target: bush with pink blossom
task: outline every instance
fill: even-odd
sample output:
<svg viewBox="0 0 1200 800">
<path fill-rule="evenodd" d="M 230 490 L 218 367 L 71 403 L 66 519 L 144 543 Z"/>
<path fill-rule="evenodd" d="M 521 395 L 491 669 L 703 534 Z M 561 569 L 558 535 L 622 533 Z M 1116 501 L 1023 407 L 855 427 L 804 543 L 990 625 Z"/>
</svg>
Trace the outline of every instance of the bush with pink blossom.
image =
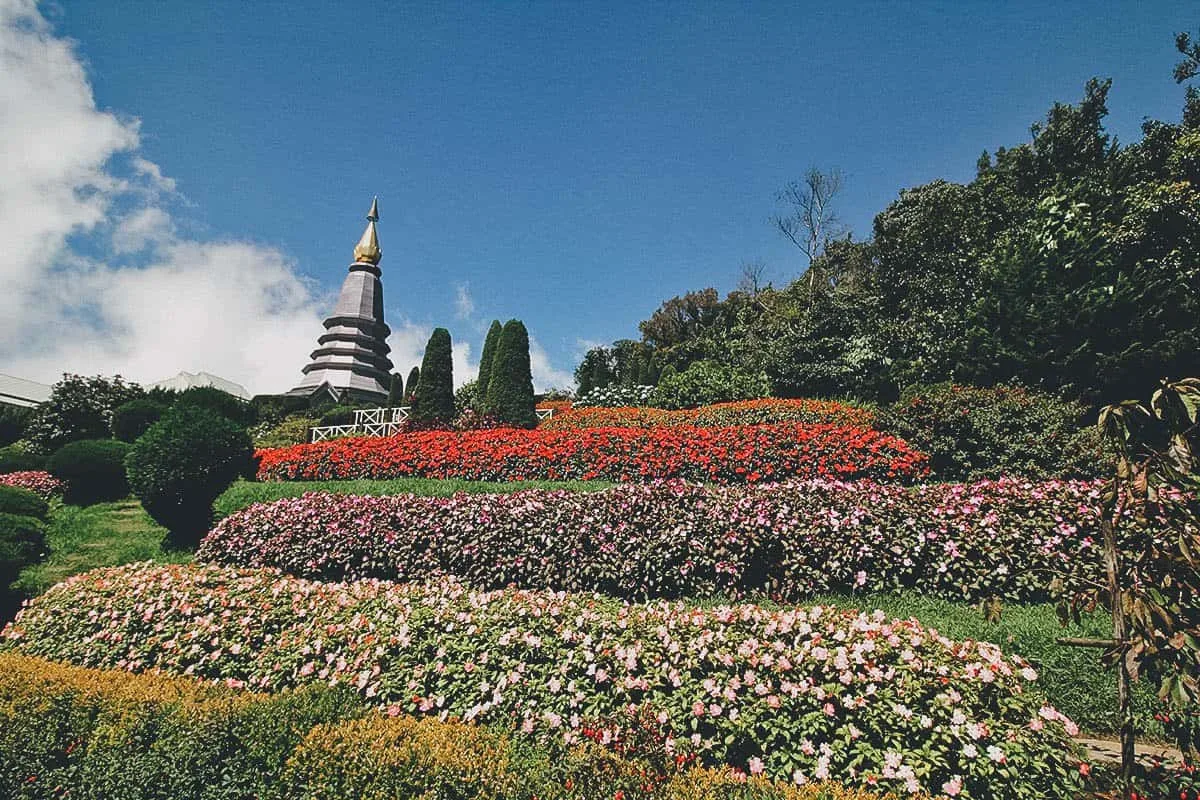
<svg viewBox="0 0 1200 800">
<path fill-rule="evenodd" d="M 910 590 L 951 599 L 1043 600 L 1052 577 L 1068 562 L 1098 568 L 1098 483 L 1005 481 L 907 487 L 860 482 L 810 481 L 755 487 L 706 486 L 677 482 L 618 486 L 596 493 L 534 490 L 508 495 L 458 495 L 448 498 L 406 495 L 367 497 L 317 493 L 247 507 L 222 520 L 203 541 L 197 558 L 226 565 L 275 567 L 305 578 L 418 580 L 452 574 L 475 588 L 523 587 L 599 592 L 623 598 L 767 595 L 786 602 L 821 594 Z"/>
<path fill-rule="evenodd" d="M 52 476 L 49 472 L 38 470 L 29 470 L 0 474 L 0 485 L 7 485 L 25 489 L 33 492 L 44 500 L 49 500 L 54 497 L 62 497 L 65 490 L 64 482 Z"/>
<path fill-rule="evenodd" d="M 699 608 L 678 602 L 621 603 L 599 595 L 510 590 L 479 593 L 447 579 L 419 585 L 374 581 L 323 583 L 283 576 L 275 570 L 140 564 L 88 572 L 56 586 L 26 607 L 3 634 L 5 648 L 78 665 L 187 675 L 271 691 L 314 683 L 353 686 L 366 699 L 388 710 L 512 726 L 525 734 L 579 741 L 584 720 L 613 716 L 633 706 L 651 713 L 674 745 L 702 759 L 800 783 L 828 778 L 905 793 L 951 794 L 971 798 L 1065 798 L 1075 796 L 1081 778 L 1070 738 L 1076 728 L 1037 691 L 1035 669 L 988 643 L 950 641 L 915 621 L 822 607 L 771 609 L 749 604 Z"/>
</svg>

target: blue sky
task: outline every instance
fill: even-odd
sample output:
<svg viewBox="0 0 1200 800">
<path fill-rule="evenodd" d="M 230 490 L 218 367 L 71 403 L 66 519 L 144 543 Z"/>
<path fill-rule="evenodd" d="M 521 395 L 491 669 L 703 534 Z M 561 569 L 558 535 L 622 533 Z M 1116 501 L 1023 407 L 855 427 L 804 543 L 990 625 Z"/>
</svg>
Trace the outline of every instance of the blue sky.
<svg viewBox="0 0 1200 800">
<path fill-rule="evenodd" d="M 311 285 L 319 306 L 339 286 L 372 195 L 380 196 L 386 314 L 420 332 L 441 324 L 478 353 L 483 325 L 492 318 L 522 317 L 548 357 L 544 370 L 571 371 L 585 343 L 637 336 L 636 324 L 671 295 L 705 286 L 733 289 L 741 262 L 762 258 L 776 284 L 795 276 L 804 262 L 768 224 L 777 190 L 811 165 L 841 168 L 847 179 L 839 210 L 858 238 L 869 235 L 872 218 L 903 188 L 938 178 L 968 180 L 981 151 L 1021 142 L 1054 101 L 1076 101 L 1090 76 L 1112 77 L 1110 129 L 1124 140 L 1136 138 L 1143 117 L 1178 119 L 1183 92 L 1171 81 L 1174 33 L 1200 27 L 1195 3 L 888 3 L 847 5 L 783 3 L 174 3 L 73 0 L 39 7 L 51 37 L 72 39 L 97 110 L 136 128 L 137 146 L 120 149 L 119 158 L 150 161 L 175 183 L 158 198 L 175 234 L 198 242 L 238 242 L 269 249 Z M 310 343 L 293 356 L 298 372 Z M 186 363 L 163 371 L 222 365 Z M 475 308 L 464 315 L 464 291 Z"/>
</svg>

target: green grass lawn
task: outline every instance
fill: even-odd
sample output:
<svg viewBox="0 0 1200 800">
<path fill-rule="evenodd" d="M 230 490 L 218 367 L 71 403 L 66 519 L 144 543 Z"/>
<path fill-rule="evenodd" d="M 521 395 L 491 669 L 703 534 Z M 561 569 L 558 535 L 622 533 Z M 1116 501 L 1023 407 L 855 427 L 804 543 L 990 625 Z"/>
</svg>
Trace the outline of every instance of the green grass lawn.
<svg viewBox="0 0 1200 800">
<path fill-rule="evenodd" d="M 136 500 L 131 499 L 86 507 L 60 506 L 52 509 L 47 529 L 48 559 L 26 569 L 13 587 L 30 595 L 38 594 L 65 578 L 95 568 L 149 560 L 166 563 L 181 563 L 191 560 L 191 553 L 163 552 L 162 541 L 166 531 L 149 517 Z"/>
<path fill-rule="evenodd" d="M 266 482 L 238 481 L 219 497 L 215 504 L 215 517 L 219 519 L 251 504 L 299 496 L 309 491 L 321 491 L 338 494 L 383 496 L 405 493 L 428 496 L 449 496 L 460 492 L 473 493 L 509 493 L 532 489 L 563 489 L 575 491 L 595 491 L 612 486 L 612 482 L 598 481 L 530 481 L 499 483 L 461 480 L 444 480 L 407 478 L 390 480 L 350 480 Z"/>
</svg>

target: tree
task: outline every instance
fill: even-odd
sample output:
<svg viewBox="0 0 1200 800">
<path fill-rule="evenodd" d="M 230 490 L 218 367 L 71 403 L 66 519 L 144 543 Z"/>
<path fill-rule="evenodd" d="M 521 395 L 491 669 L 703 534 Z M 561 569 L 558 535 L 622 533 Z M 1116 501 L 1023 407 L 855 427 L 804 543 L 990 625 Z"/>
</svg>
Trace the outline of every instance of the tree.
<svg viewBox="0 0 1200 800">
<path fill-rule="evenodd" d="M 503 423 L 519 427 L 534 427 L 537 421 L 530 360 L 528 334 L 523 322 L 511 318 L 503 327 L 497 345 L 485 405 L 487 411 Z"/>
<path fill-rule="evenodd" d="M 420 367 L 414 366 L 411 370 L 405 384 L 406 396 L 409 405 L 414 401 L 420 378 Z"/>
<path fill-rule="evenodd" d="M 127 382 L 119 375 L 108 378 L 101 376 L 86 377 L 65 373 L 62 379 L 53 385 L 49 399 L 36 407 L 27 425 L 26 435 L 36 452 L 46 455 L 56 451 L 69 442 L 90 439 L 109 438 L 112 415 L 115 408 L 129 401 L 143 397 L 145 393 L 137 384 Z"/>
<path fill-rule="evenodd" d="M 455 417 L 451 336 L 445 328 L 437 328 L 433 332 L 426 346 L 422 362 L 411 415 L 415 425 L 426 427 L 449 425 Z"/>
<path fill-rule="evenodd" d="M 744 261 L 739 270 L 739 278 L 737 286 L 737 290 L 752 297 L 756 296 L 769 285 L 764 280 L 767 270 L 766 262 L 760 259 Z"/>
<path fill-rule="evenodd" d="M 500 320 L 493 320 L 485 338 L 481 356 L 477 381 L 477 393 L 479 397 L 486 398 L 496 349 L 502 330 Z"/>
<path fill-rule="evenodd" d="M 792 181 L 778 195 L 778 201 L 786 206 L 785 213 L 772 218 L 775 227 L 805 255 L 810 285 L 818 279 L 811 267 L 829 243 L 846 232 L 834 210 L 834 202 L 843 185 L 843 175 L 836 169 L 826 172 L 812 166 L 806 173 L 803 179 Z"/>
<path fill-rule="evenodd" d="M 1104 648 L 1104 663 L 1117 668 L 1123 792 L 1132 797 L 1132 776 L 1135 758 L 1135 736 L 1131 689 L 1140 674 L 1158 680 L 1160 698 L 1173 709 L 1186 713 L 1200 701 L 1200 567 L 1200 481 L 1195 454 L 1200 434 L 1200 379 L 1192 378 L 1174 382 L 1163 380 L 1148 406 L 1134 400 L 1104 407 L 1097 426 L 1117 457 L 1117 467 L 1102 498 L 1101 545 L 1105 579 L 1098 583 L 1068 572 L 1069 585 L 1083 586 L 1059 606 L 1060 615 L 1064 622 L 1084 608 L 1106 605 L 1112 614 L 1113 635 L 1111 640 L 1062 639 L 1063 644 Z M 1193 742 L 1181 743 L 1187 753 Z"/>
<path fill-rule="evenodd" d="M 582 397 L 595 389 L 608 387 L 614 380 L 611 362 L 611 354 L 607 347 L 593 347 L 586 352 L 583 359 L 576 369 L 574 375 L 577 386 L 577 396 Z"/>
<path fill-rule="evenodd" d="M 389 391 L 387 399 L 387 407 L 394 408 L 403 405 L 404 397 L 404 382 L 402 376 L 398 373 L 392 373 L 389 385 Z"/>
</svg>

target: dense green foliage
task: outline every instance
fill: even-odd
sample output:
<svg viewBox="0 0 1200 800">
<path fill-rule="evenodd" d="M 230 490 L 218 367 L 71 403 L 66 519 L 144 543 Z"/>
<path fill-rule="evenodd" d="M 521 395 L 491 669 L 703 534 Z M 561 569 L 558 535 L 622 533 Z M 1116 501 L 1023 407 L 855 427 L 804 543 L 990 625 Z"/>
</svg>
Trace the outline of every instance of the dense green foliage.
<svg viewBox="0 0 1200 800">
<path fill-rule="evenodd" d="M 882 408 L 877 415 L 876 426 L 902 438 L 929 456 L 933 475 L 944 480 L 970 480 L 1016 476 L 1034 478 L 1057 477 L 1096 477 L 1104 473 L 1106 461 L 1095 426 L 1085 425 L 1087 409 L 1080 403 L 1061 400 L 1046 393 L 1003 384 L 987 389 L 946 384 L 908 389 L 898 402 Z"/>
<path fill-rule="evenodd" d="M 114 410 L 125 402 L 143 397 L 145 393 L 138 385 L 126 382 L 119 376 L 107 378 L 101 376 L 87 377 L 65 373 L 63 378 L 52 386 L 50 398 L 37 406 L 28 422 L 26 435 L 36 452 L 47 455 L 74 441 L 107 438 L 111 435 L 111 421 Z"/>
<path fill-rule="evenodd" d="M 409 373 L 405 383 L 406 403 L 411 404 L 414 400 L 419 385 L 420 373 L 420 366 L 413 366 Z"/>
<path fill-rule="evenodd" d="M 244 427 L 253 424 L 256 416 L 254 407 L 235 396 L 211 386 L 198 386 L 189 388 L 178 394 L 175 405 L 206 409 L 222 416 Z"/>
<path fill-rule="evenodd" d="M 401 406 L 404 402 L 404 384 L 403 377 L 398 373 L 392 373 L 389 384 L 389 388 L 386 406 L 392 408 Z"/>
<path fill-rule="evenodd" d="M 114 409 L 110 428 L 114 438 L 127 443 L 132 443 L 146 431 L 149 427 L 159 420 L 166 411 L 166 407 L 155 401 L 147 399 L 136 399 L 123 404 Z"/>
<path fill-rule="evenodd" d="M 323 424 L 319 419 L 301 415 L 292 415 L 269 427 L 259 430 L 254 437 L 254 446 L 263 448 L 274 447 L 283 447 L 308 442 L 310 428 Z"/>
<path fill-rule="evenodd" d="M 0 598 L 6 598 L 10 586 L 25 567 L 35 563 L 43 557 L 45 550 L 45 537 L 43 523 L 34 517 L 0 512 Z"/>
<path fill-rule="evenodd" d="M 1078 105 L 1056 104 L 1026 142 L 980 157 L 975 178 L 964 185 L 940 180 L 906 190 L 875 218 L 873 236 L 868 241 L 831 240 L 801 278 L 783 287 L 733 292 L 723 299 L 711 288 L 670 299 L 639 327 L 657 362 L 680 373 L 696 362 L 716 361 L 751 374 L 765 372 L 777 397 L 848 396 L 890 402 L 909 384 L 952 381 L 984 386 L 1017 382 L 1093 406 L 1132 396 L 1161 376 L 1200 374 L 1200 93 L 1190 92 L 1182 123 L 1146 120 L 1140 141 L 1119 145 L 1104 129 L 1109 81 L 1091 81 Z M 612 379 L 612 363 L 593 350 L 576 373 L 581 389 Z"/>
<path fill-rule="evenodd" d="M 481 401 L 486 398 L 496 351 L 502 331 L 502 326 L 499 320 L 493 320 L 487 332 L 481 354 L 480 363 L 476 384 L 478 396 Z M 477 407 L 476 411 L 483 411 L 482 407 Z"/>
<path fill-rule="evenodd" d="M 450 333 L 445 328 L 437 328 L 433 332 L 426 346 L 421 366 L 411 413 L 412 422 L 419 427 L 447 426 L 455 417 L 453 386 L 452 345 Z"/>
<path fill-rule="evenodd" d="M 170 531 L 172 545 L 185 548 L 195 545 L 211 523 L 213 501 L 237 478 L 249 474 L 253 468 L 253 451 L 249 436 L 238 424 L 207 409 L 186 405 L 178 406 L 148 430 L 133 446 L 127 461 L 130 484 L 148 513 Z"/>
<path fill-rule="evenodd" d="M 64 501 L 70 504 L 87 506 L 94 503 L 121 499 L 129 495 L 124 461 L 130 446 L 126 443 L 111 439 L 92 439 L 70 442 L 54 453 L 48 461 L 48 472 L 66 483 Z"/>
<path fill-rule="evenodd" d="M 0 447 L 0 474 L 14 472 L 45 469 L 47 461 L 46 456 L 32 452 L 18 443 Z"/>
<path fill-rule="evenodd" d="M 611 347 L 595 347 L 588 350 L 575 373 L 579 397 L 597 390 L 612 388 L 627 388 L 640 385 L 654 386 L 658 381 L 660 372 L 653 348 L 642 342 L 625 339 L 614 342 Z"/>
<path fill-rule="evenodd" d="M 504 424 L 520 427 L 534 427 L 537 421 L 531 371 L 528 333 L 521 320 L 511 319 L 504 324 L 497 343 L 484 402 L 485 412 Z"/>
<path fill-rule="evenodd" d="M 0 447 L 4 447 L 24 438 L 27 425 L 32 415 L 32 409 L 0 403 Z"/>
<path fill-rule="evenodd" d="M 33 517 L 43 521 L 46 517 L 49 506 L 47 501 L 28 489 L 0 484 L 0 513 L 12 514 Z"/>
<path fill-rule="evenodd" d="M 735 366 L 712 361 L 696 361 L 681 372 L 669 372 L 663 375 L 649 398 L 649 404 L 660 408 L 671 409 L 692 408 L 719 403 L 760 398 L 769 396 L 771 389 L 765 375 L 747 372 Z"/>
</svg>

